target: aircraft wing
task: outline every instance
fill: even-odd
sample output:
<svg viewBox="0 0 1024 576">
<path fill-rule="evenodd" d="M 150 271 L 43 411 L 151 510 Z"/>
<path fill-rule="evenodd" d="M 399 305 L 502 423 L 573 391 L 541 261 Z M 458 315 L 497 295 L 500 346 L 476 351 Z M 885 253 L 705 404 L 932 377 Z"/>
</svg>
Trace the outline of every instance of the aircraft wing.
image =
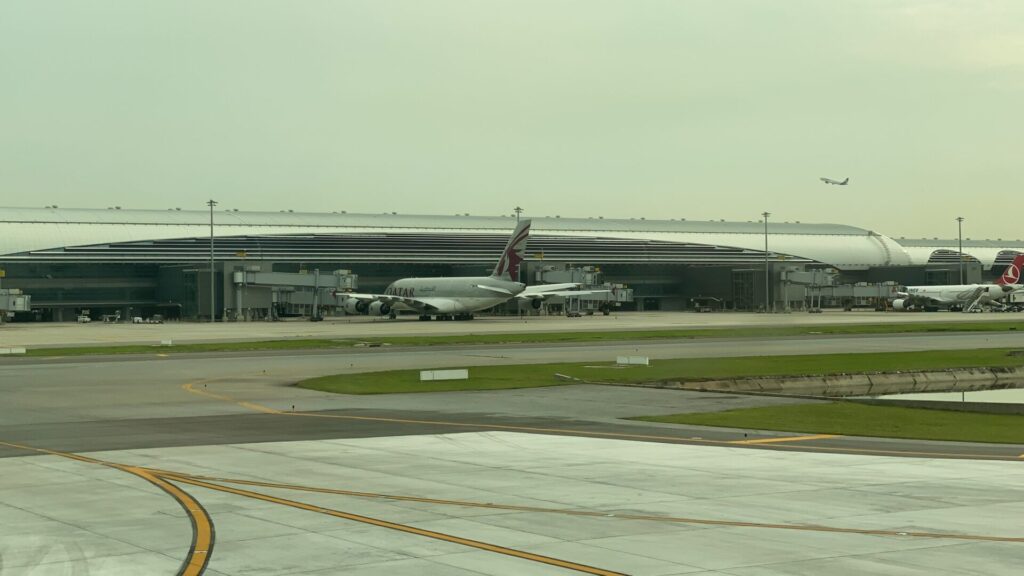
<svg viewBox="0 0 1024 576">
<path fill-rule="evenodd" d="M 416 310 L 429 311 L 437 310 L 427 301 L 432 299 L 421 299 L 397 296 L 398 295 L 358 293 L 339 293 L 334 296 L 342 302 L 348 299 L 354 299 L 365 303 L 380 302 L 388 304 L 393 306 L 397 304 Z"/>
<path fill-rule="evenodd" d="M 405 303 L 405 301 L 414 301 L 415 299 L 402 297 L 393 295 L 381 294 L 359 293 L 339 293 L 334 296 L 339 300 L 344 301 L 349 299 L 353 299 L 364 302 L 382 302 L 390 304 L 397 303 Z"/>
<path fill-rule="evenodd" d="M 485 285 L 475 285 L 475 287 L 486 290 L 512 298 L 516 294 L 509 290 L 503 288 Z"/>
<path fill-rule="evenodd" d="M 568 297 L 595 294 L 603 294 L 610 293 L 610 290 L 605 289 L 587 290 L 578 290 L 579 283 L 563 283 L 561 284 L 551 284 L 531 286 L 515 297 L 520 299 L 531 300 L 542 300 L 549 297 Z"/>
<path fill-rule="evenodd" d="M 465 306 L 455 300 L 448 298 L 438 298 L 431 297 L 427 298 L 407 299 L 413 302 L 404 304 L 420 312 L 440 313 L 444 314 L 459 313 L 465 312 Z"/>
<path fill-rule="evenodd" d="M 580 287 L 580 283 L 560 283 L 558 284 L 544 284 L 529 286 L 519 295 L 524 296 L 532 294 L 545 294 L 554 291 L 562 291 Z"/>
<path fill-rule="evenodd" d="M 517 294 L 503 288 L 493 286 L 481 285 L 475 287 L 506 296 L 510 298 L 514 297 L 523 300 L 542 300 L 548 297 L 559 296 L 576 296 L 601 293 L 609 293 L 611 290 L 575 290 L 579 287 L 579 283 L 562 283 L 558 284 L 550 284 L 538 285 L 527 287 L 524 291 Z"/>
<path fill-rule="evenodd" d="M 375 301 L 379 298 L 385 296 L 383 295 L 359 293 L 343 292 L 338 292 L 334 294 L 335 299 L 345 300 L 350 298 L 365 301 Z"/>
<path fill-rule="evenodd" d="M 557 296 L 562 297 L 569 297 L 596 294 L 606 294 L 611 292 L 611 290 L 603 289 L 597 290 L 567 290 L 551 291 L 532 294 L 534 295 L 521 295 L 518 297 L 530 299 L 537 297 L 542 298 L 553 297 Z"/>
</svg>

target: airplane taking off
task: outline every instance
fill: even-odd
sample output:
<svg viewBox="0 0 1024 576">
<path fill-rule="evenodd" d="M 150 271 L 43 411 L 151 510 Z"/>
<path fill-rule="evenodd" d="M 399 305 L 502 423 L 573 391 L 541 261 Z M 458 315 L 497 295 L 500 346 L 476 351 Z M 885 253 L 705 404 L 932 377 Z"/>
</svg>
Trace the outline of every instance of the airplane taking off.
<svg viewBox="0 0 1024 576">
<path fill-rule="evenodd" d="M 418 311 L 421 320 L 442 319 L 471 320 L 474 312 L 489 308 L 515 298 L 529 301 L 536 310 L 545 298 L 553 296 L 575 296 L 608 291 L 602 290 L 580 291 L 571 289 L 580 287 L 577 283 L 552 284 L 529 286 L 517 281 L 532 221 L 523 219 L 514 229 L 490 277 L 405 278 L 397 280 L 387 287 L 384 294 L 340 293 L 336 296 L 342 298 L 341 306 L 349 314 L 365 314 L 395 317 L 397 310 Z"/>
<path fill-rule="evenodd" d="M 831 179 L 825 177 L 821 177 L 820 180 L 827 184 L 844 186 L 848 184 L 849 180 L 848 177 L 841 181 Z"/>
<path fill-rule="evenodd" d="M 973 311 L 978 305 L 1002 306 L 1001 302 L 1011 293 L 1024 290 L 1024 286 L 1019 284 L 1022 266 L 1024 266 L 1024 254 L 1018 254 L 994 284 L 945 285 L 933 286 L 907 286 L 905 291 L 896 294 L 900 297 L 892 301 L 893 308 L 897 310 L 911 310 L 915 309 L 934 310 L 939 308 L 960 309 L 964 311 Z"/>
</svg>

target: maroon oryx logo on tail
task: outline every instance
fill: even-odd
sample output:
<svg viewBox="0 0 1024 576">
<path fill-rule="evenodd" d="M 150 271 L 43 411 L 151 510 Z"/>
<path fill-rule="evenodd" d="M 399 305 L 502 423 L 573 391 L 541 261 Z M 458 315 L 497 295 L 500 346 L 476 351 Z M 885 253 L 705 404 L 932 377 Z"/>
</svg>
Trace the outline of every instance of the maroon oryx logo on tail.
<svg viewBox="0 0 1024 576">
<path fill-rule="evenodd" d="M 519 269 L 520 264 L 523 260 L 523 254 L 526 248 L 531 220 L 522 220 L 513 232 L 492 274 L 492 277 L 514 281 L 518 281 Z"/>
</svg>

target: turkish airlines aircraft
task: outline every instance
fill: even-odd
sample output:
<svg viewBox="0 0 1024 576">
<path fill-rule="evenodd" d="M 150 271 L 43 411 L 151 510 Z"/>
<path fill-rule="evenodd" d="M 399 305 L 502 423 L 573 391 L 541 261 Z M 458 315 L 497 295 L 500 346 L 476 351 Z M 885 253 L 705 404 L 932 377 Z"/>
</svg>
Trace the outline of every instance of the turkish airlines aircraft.
<svg viewBox="0 0 1024 576">
<path fill-rule="evenodd" d="M 1014 286 L 1015 290 L 1023 288 L 1019 284 L 1022 266 L 1024 266 L 1024 254 L 1018 254 L 1010 265 L 1006 269 L 1000 279 L 996 281 L 997 284 Z"/>
<path fill-rule="evenodd" d="M 829 178 L 821 177 L 820 180 L 827 184 L 844 186 L 848 184 L 849 180 L 848 177 L 842 181 L 834 180 Z"/>
<path fill-rule="evenodd" d="M 574 296 L 603 292 L 607 290 L 580 291 L 571 289 L 580 287 L 578 283 L 551 284 L 528 286 L 518 281 L 519 269 L 527 243 L 531 220 L 522 220 L 515 228 L 490 276 L 480 277 L 405 278 L 394 281 L 382 294 L 340 293 L 336 295 L 347 313 L 392 316 L 399 310 L 418 311 L 421 320 L 430 320 L 432 316 L 441 319 L 471 320 L 474 312 L 490 308 L 514 298 L 530 301 L 534 308 L 539 308 L 545 298 L 553 296 Z"/>
<path fill-rule="evenodd" d="M 1022 266 L 1024 266 L 1024 254 L 1018 254 L 994 284 L 942 285 L 932 286 L 908 286 L 904 292 L 898 293 L 899 298 L 893 300 L 892 307 L 897 310 L 952 308 L 960 308 L 968 312 L 979 305 L 992 305 L 1001 306 L 1000 301 L 1004 300 L 1010 293 L 1024 289 L 1019 283 Z"/>
</svg>

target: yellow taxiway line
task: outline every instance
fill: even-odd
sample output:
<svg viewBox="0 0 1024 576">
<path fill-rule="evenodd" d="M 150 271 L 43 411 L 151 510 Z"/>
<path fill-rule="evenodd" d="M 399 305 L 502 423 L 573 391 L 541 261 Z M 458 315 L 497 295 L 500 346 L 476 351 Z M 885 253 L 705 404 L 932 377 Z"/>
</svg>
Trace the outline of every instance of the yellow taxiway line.
<svg viewBox="0 0 1024 576">
<path fill-rule="evenodd" d="M 201 576 L 209 563 L 214 541 L 214 529 L 212 521 L 203 507 L 189 494 L 172 483 L 177 482 L 311 511 L 453 543 L 598 576 L 627 576 L 622 573 L 460 537 L 337 510 L 317 506 L 208 482 L 201 478 L 178 472 L 133 466 L 97 459 L 77 454 L 0 441 L 0 445 L 22 450 L 62 457 L 86 463 L 114 468 L 143 478 L 174 498 L 187 513 L 191 522 L 193 537 L 189 552 L 176 576 Z"/>
<path fill-rule="evenodd" d="M 110 462 L 71 453 L 0 441 L 0 445 L 27 451 L 62 457 L 82 462 L 114 468 L 137 476 L 156 486 L 176 500 L 189 517 L 192 529 L 192 540 L 189 551 L 178 572 L 178 576 L 199 576 L 203 574 L 209 561 L 214 543 L 214 529 L 212 521 L 203 507 L 190 495 L 147 469 Z"/>
<path fill-rule="evenodd" d="M 137 475 L 157 486 L 170 495 L 185 509 L 191 521 L 193 530 L 193 541 L 188 554 L 177 576 L 199 576 L 203 574 L 209 562 L 214 539 L 214 529 L 212 521 L 203 507 L 188 493 L 161 477 L 155 475 L 142 468 L 115 465 L 115 467 Z"/>
<path fill-rule="evenodd" d="M 815 435 L 810 435 L 783 437 L 762 438 L 758 439 L 742 440 L 731 441 L 732 444 L 765 444 L 791 442 L 796 442 L 812 440 L 834 438 L 839 435 L 825 434 L 817 434 Z"/>
<path fill-rule="evenodd" d="M 641 514 L 620 513 L 604 511 L 568 509 L 441 499 L 418 496 L 365 492 L 333 488 L 314 487 L 282 483 L 185 474 L 154 469 L 153 472 L 172 480 L 184 482 L 190 480 L 233 484 L 258 487 L 396 501 L 405 501 L 430 504 L 525 512 L 614 519 L 736 527 L 761 528 L 853 534 L 981 541 L 1024 543 L 1024 537 L 1000 536 L 917 531 L 913 532 L 878 529 L 864 529 L 818 525 L 768 523 Z"/>
</svg>

